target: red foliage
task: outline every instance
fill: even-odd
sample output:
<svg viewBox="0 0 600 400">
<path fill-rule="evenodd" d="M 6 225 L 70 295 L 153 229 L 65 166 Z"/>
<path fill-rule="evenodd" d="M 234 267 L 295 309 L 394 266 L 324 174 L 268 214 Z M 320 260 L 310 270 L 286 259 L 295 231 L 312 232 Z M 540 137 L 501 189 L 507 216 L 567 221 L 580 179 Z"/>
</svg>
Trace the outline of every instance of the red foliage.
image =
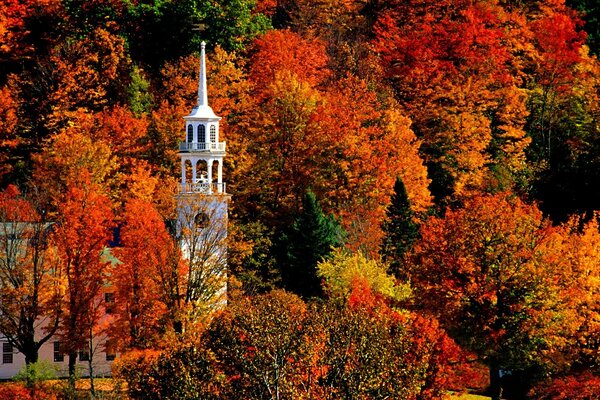
<svg viewBox="0 0 600 400">
<path fill-rule="evenodd" d="M 57 400 L 57 396 L 51 389 L 45 388 L 39 388 L 31 389 L 27 388 L 21 383 L 0 383 L 0 399 L 5 400 Z"/>
<path fill-rule="evenodd" d="M 553 85 L 560 91 L 570 90 L 574 79 L 574 69 L 581 60 L 580 50 L 586 39 L 586 33 L 581 30 L 582 21 L 571 11 L 561 13 L 548 9 L 543 18 L 532 22 L 532 30 L 534 34 L 534 40 L 537 45 L 540 56 L 537 68 L 540 85 Z"/>
<path fill-rule="evenodd" d="M 31 395 L 28 389 L 21 384 L 17 383 L 7 383 L 5 384 L 0 384 L 0 398 L 4 400 L 34 400 Z"/>
<path fill-rule="evenodd" d="M 588 371 L 582 373 L 554 379 L 548 382 L 543 383 L 535 387 L 530 394 L 533 398 L 540 400 L 597 400 L 600 394 L 600 376 Z"/>
</svg>

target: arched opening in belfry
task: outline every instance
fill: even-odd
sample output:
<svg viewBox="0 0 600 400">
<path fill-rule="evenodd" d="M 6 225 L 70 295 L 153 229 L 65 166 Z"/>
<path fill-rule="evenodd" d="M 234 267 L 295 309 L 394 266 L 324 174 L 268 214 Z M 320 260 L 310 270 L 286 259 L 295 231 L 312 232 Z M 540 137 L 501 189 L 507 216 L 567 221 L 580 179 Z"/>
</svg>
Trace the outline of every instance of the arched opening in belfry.
<svg viewBox="0 0 600 400">
<path fill-rule="evenodd" d="M 207 164 L 205 160 L 198 160 L 196 164 L 196 182 L 199 183 L 208 183 L 207 176 Z"/>
<path fill-rule="evenodd" d="M 193 173 L 192 174 L 193 168 L 192 163 L 190 160 L 186 160 L 184 161 L 185 171 L 185 181 L 188 183 L 192 183 L 192 179 Z"/>
<path fill-rule="evenodd" d="M 219 162 L 220 161 L 216 160 L 212 163 L 212 181 L 216 183 L 218 180 L 218 168 Z"/>
</svg>

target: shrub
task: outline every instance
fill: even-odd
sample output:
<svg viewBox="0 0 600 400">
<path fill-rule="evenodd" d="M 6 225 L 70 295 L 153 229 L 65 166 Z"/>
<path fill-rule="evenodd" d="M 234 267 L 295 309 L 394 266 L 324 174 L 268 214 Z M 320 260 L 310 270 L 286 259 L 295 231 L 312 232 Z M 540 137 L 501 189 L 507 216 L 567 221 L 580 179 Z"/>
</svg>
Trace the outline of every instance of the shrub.
<svg viewBox="0 0 600 400">
<path fill-rule="evenodd" d="M 600 376 L 588 371 L 582 373 L 553 379 L 538 385 L 530 392 L 530 396 L 539 400 L 597 400 L 600 392 Z"/>
</svg>

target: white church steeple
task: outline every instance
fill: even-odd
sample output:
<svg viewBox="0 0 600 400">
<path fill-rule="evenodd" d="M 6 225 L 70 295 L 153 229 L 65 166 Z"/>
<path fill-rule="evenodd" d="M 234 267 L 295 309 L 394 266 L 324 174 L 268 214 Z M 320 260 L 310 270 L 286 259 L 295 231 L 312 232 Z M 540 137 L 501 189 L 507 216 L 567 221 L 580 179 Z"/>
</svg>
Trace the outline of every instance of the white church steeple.
<svg viewBox="0 0 600 400">
<path fill-rule="evenodd" d="M 225 304 L 226 298 L 227 262 L 227 244 L 228 204 L 231 197 L 227 192 L 223 176 L 223 160 L 226 154 L 224 141 L 219 141 L 219 122 L 221 118 L 216 115 L 208 104 L 205 46 L 202 42 L 198 84 L 198 99 L 190 114 L 185 116 L 184 141 L 179 144 L 179 156 L 181 160 L 181 186 L 180 193 L 176 195 L 177 203 L 177 236 L 181 246 L 183 257 L 187 260 L 189 288 L 186 293 L 186 301 L 194 302 L 203 302 L 211 307 L 220 307 Z"/>
<path fill-rule="evenodd" d="M 180 143 L 179 150 L 179 155 L 181 159 L 181 189 L 183 193 L 226 194 L 223 178 L 223 159 L 225 155 L 225 142 L 219 142 L 219 122 L 221 118 L 216 115 L 208 104 L 208 98 L 206 78 L 206 68 L 205 43 L 202 41 L 199 74 L 197 103 L 189 115 L 185 116 L 185 141 Z M 187 177 L 188 165 L 191 169 L 191 176 Z M 214 168 L 215 164 L 217 169 L 215 174 Z"/>
</svg>

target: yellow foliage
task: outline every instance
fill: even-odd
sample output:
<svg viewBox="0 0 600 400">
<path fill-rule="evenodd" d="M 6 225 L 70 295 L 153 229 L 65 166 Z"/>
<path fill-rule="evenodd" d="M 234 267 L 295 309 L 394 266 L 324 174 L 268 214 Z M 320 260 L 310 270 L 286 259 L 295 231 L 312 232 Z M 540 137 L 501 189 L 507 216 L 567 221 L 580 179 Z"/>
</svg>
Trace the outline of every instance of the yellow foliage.
<svg viewBox="0 0 600 400">
<path fill-rule="evenodd" d="M 405 284 L 398 284 L 393 276 L 387 274 L 385 266 L 381 263 L 373 259 L 368 259 L 360 252 L 352 254 L 342 249 L 334 249 L 331 258 L 320 262 L 317 266 L 317 275 L 325 280 L 326 289 L 333 298 L 346 298 L 351 294 L 352 288 L 352 283 L 357 279 L 367 282 L 372 291 L 394 300 L 401 301 L 407 299 L 411 293 L 410 287 Z"/>
</svg>

